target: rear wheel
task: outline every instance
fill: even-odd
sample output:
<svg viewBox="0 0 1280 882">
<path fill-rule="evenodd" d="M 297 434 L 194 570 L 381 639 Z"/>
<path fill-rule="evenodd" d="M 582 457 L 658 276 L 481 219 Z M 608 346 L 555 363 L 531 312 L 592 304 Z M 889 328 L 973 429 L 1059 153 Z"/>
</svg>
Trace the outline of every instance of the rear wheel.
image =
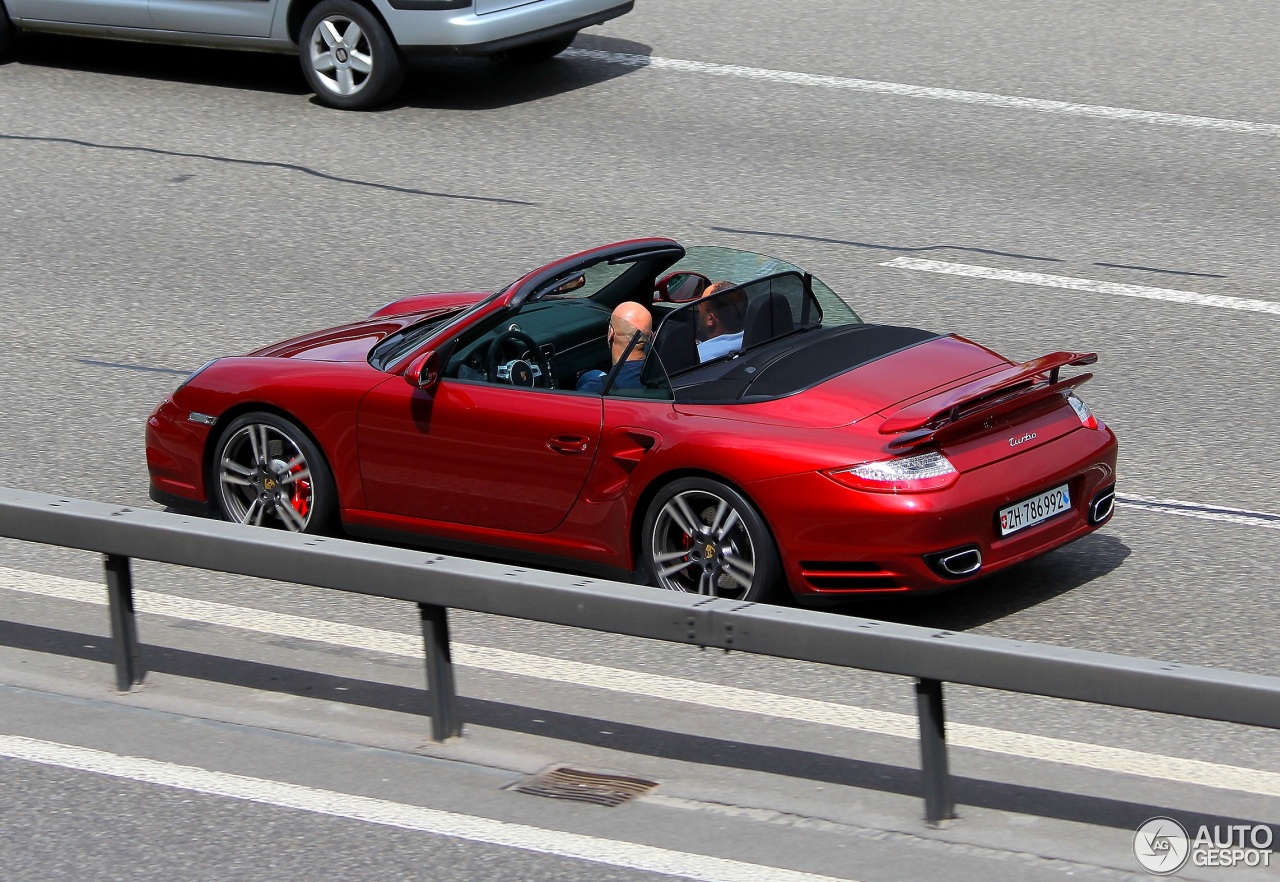
<svg viewBox="0 0 1280 882">
<path fill-rule="evenodd" d="M 673 482 L 657 494 L 646 513 L 641 539 L 641 557 L 652 584 L 666 589 L 746 601 L 764 601 L 774 593 L 782 570 L 770 531 L 749 501 L 734 489 L 709 478 L 687 478 Z"/>
<path fill-rule="evenodd" d="M 0 58 L 3 58 L 11 46 L 14 38 L 16 29 L 9 18 L 5 9 L 4 4 L 0 1 Z"/>
<path fill-rule="evenodd" d="M 210 477 L 211 492 L 224 519 L 238 523 L 311 533 L 325 532 L 331 525 L 336 507 L 336 493 L 331 473 L 319 450 L 296 424 L 275 414 L 252 411 L 233 420 L 222 433 L 215 448 Z"/>
<path fill-rule="evenodd" d="M 378 18 L 354 0 L 324 0 L 309 13 L 303 23 L 299 45 L 300 59 L 304 76 L 321 102 L 340 109 L 366 109 L 385 102 L 396 92 L 404 79 L 404 65 L 394 41 Z"/>
</svg>

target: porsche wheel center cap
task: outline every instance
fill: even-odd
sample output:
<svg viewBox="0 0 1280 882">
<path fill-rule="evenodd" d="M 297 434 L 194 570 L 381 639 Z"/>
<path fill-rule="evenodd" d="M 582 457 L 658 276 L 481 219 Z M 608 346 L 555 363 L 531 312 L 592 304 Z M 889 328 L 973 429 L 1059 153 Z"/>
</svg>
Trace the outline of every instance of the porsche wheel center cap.
<svg viewBox="0 0 1280 882">
<path fill-rule="evenodd" d="M 688 552 L 689 559 L 696 562 L 705 570 L 713 570 L 718 568 L 720 554 L 716 545 L 711 542 L 700 542 L 691 547 Z"/>
<path fill-rule="evenodd" d="M 276 481 L 270 478 L 266 478 L 263 482 L 263 486 L 265 490 L 269 491 L 273 490 L 276 486 Z"/>
</svg>

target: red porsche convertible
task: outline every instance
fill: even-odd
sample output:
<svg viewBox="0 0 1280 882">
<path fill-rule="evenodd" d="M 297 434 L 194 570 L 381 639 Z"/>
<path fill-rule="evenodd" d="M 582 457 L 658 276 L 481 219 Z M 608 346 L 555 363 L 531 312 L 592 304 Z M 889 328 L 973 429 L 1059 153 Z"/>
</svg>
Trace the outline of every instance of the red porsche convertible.
<svg viewBox="0 0 1280 882">
<path fill-rule="evenodd" d="M 605 246 L 552 262 L 495 293 L 426 294 L 398 300 L 361 321 L 207 363 L 164 400 L 147 422 L 146 445 L 153 500 L 249 524 L 308 532 L 336 531 L 601 575 L 645 580 L 662 588 L 756 601 L 783 587 L 809 603 L 872 593 L 926 591 L 966 583 L 1071 542 L 1110 519 L 1115 491 L 1116 437 L 1074 392 L 1091 374 L 1060 376 L 1063 368 L 1093 364 L 1093 353 L 1058 352 L 1018 364 L 963 338 L 913 328 L 864 323 L 836 293 L 805 271 L 777 258 L 721 247 L 685 247 L 655 237 Z M 653 334 L 636 331 L 618 354 L 610 313 L 642 304 L 652 317 Z M 579 392 L 579 378 L 594 370 L 594 382 Z"/>
</svg>

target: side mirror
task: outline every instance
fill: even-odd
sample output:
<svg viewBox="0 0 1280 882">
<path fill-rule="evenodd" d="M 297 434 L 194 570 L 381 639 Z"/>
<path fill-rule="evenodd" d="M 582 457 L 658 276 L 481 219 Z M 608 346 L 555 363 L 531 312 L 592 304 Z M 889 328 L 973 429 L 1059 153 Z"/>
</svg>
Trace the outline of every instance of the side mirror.
<svg viewBox="0 0 1280 882">
<path fill-rule="evenodd" d="M 416 358 L 409 366 L 404 375 L 407 382 L 425 391 L 430 391 L 436 386 L 439 380 L 439 358 L 434 350 L 425 353 Z"/>
<path fill-rule="evenodd" d="M 705 288 L 711 284 L 710 279 L 700 273 L 689 271 L 679 271 L 665 276 L 658 280 L 655 287 L 655 291 L 659 299 L 664 301 L 682 303 L 697 299 Z"/>
</svg>

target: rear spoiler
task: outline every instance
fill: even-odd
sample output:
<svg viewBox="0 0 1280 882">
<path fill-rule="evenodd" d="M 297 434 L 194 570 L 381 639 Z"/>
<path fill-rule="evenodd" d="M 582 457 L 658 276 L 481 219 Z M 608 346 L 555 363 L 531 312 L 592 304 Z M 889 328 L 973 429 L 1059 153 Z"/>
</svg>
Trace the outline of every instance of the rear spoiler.
<svg viewBox="0 0 1280 882">
<path fill-rule="evenodd" d="M 1008 368 L 909 405 L 889 416 L 879 428 L 881 435 L 899 435 L 888 445 L 891 450 L 900 450 L 959 435 L 999 414 L 1023 408 L 1082 384 L 1093 377 L 1090 372 L 1065 380 L 1058 380 L 1063 366 L 1084 366 L 1096 363 L 1097 353 L 1056 352 Z"/>
</svg>

